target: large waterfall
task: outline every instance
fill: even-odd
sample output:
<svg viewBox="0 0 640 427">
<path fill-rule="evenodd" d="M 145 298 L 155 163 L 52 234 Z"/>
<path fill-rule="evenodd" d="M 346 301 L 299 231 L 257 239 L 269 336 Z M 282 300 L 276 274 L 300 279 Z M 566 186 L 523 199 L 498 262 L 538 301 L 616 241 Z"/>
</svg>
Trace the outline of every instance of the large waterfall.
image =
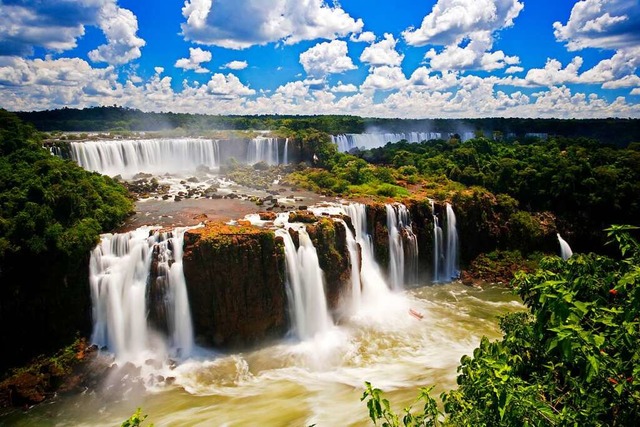
<svg viewBox="0 0 640 427">
<path fill-rule="evenodd" d="M 276 235 L 283 238 L 285 246 L 285 258 L 286 262 L 288 295 L 294 333 L 302 340 L 310 339 L 329 330 L 333 324 L 328 311 L 324 287 L 324 273 L 320 267 L 317 252 L 309 236 L 304 227 L 296 227 L 300 245 L 296 248 L 288 228 L 276 230 Z"/>
<path fill-rule="evenodd" d="M 270 165 L 276 165 L 280 164 L 279 147 L 277 138 L 265 137 L 256 137 L 249 141 L 247 152 L 247 164 L 254 164 L 260 162 L 264 162 Z"/>
<path fill-rule="evenodd" d="M 435 212 L 435 206 L 432 200 L 431 205 L 434 221 L 433 236 L 434 234 L 433 245 L 433 281 L 437 283 L 440 282 L 448 282 L 459 277 L 458 244 L 458 237 L 456 219 L 452 206 L 448 203 L 446 205 L 446 219 L 445 224 L 446 230 L 446 241 L 444 231 L 440 224 L 440 220 Z"/>
<path fill-rule="evenodd" d="M 573 254 L 573 252 L 569 244 L 563 239 L 559 233 L 557 233 L 557 237 L 559 242 L 560 248 L 560 252 L 561 256 L 565 261 L 569 259 Z"/>
<path fill-rule="evenodd" d="M 218 168 L 220 161 L 220 152 L 218 140 L 188 138 L 174 139 L 105 140 L 82 142 L 71 142 L 69 146 L 72 159 L 85 169 L 98 172 L 108 176 L 120 175 L 130 177 L 140 172 L 159 174 L 186 172 L 193 173 L 199 165 L 203 165 L 212 168 Z"/>
<path fill-rule="evenodd" d="M 100 244 L 91 252 L 90 279 L 94 323 L 92 341 L 100 346 L 106 346 L 119 358 L 126 360 L 136 360 L 149 352 L 162 356 L 170 349 L 174 355 L 185 357 L 190 354 L 193 346 L 193 332 L 186 287 L 182 266 L 182 247 L 185 228 L 179 228 L 170 233 L 162 233 L 153 228 L 143 227 L 128 233 L 103 235 Z M 149 325 L 148 313 L 152 309 L 165 315 L 158 321 L 166 323 L 167 337 Z M 153 301 L 150 308 L 146 301 L 152 293 L 161 301 Z M 151 280 L 152 272 L 156 280 Z"/>
</svg>

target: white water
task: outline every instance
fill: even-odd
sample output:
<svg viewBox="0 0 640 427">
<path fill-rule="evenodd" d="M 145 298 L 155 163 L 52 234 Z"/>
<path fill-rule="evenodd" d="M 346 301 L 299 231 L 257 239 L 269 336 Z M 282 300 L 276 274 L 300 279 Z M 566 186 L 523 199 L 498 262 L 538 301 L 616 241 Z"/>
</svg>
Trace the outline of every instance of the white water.
<svg viewBox="0 0 640 427">
<path fill-rule="evenodd" d="M 289 138 L 286 138 L 285 141 L 283 157 L 283 162 L 281 162 L 285 165 L 288 165 L 289 163 L 289 157 L 288 153 L 289 147 Z"/>
<path fill-rule="evenodd" d="M 111 176 L 119 175 L 128 178 L 140 172 L 159 174 L 188 172 L 193 173 L 197 167 L 203 165 L 213 169 L 219 167 L 220 155 L 218 140 L 187 138 L 174 139 L 115 140 L 106 140 L 79 142 L 73 142 L 69 144 L 72 159 L 85 169 Z"/>
<path fill-rule="evenodd" d="M 346 241 L 349 254 L 351 273 L 351 284 L 350 313 L 357 313 L 361 307 L 362 301 L 362 284 L 360 271 L 361 265 L 361 258 L 358 243 L 353 233 L 344 220 L 339 220 L 345 228 L 346 232 Z"/>
<path fill-rule="evenodd" d="M 161 233 L 151 227 L 142 227 L 134 231 L 122 234 L 106 234 L 102 236 L 101 243 L 91 252 L 90 271 L 90 278 L 94 324 L 92 337 L 92 341 L 100 347 L 105 346 L 120 360 L 139 361 L 151 354 L 161 357 L 165 356 L 170 348 L 176 356 L 187 357 L 193 348 L 193 332 L 185 282 L 182 266 L 182 248 L 185 229 L 177 229 L 172 233 Z M 166 310 L 168 315 L 169 337 L 163 337 L 148 325 L 146 296 L 154 247 L 158 250 L 158 275 L 167 277 L 167 293 Z"/>
<path fill-rule="evenodd" d="M 327 306 L 324 287 L 324 274 L 319 265 L 317 252 L 304 227 L 297 227 L 299 239 L 299 246 L 297 250 L 287 228 L 276 230 L 276 235 L 283 238 L 285 246 L 285 254 L 289 300 L 293 331 L 301 340 L 309 340 L 330 330 L 333 324 Z"/>
<path fill-rule="evenodd" d="M 565 261 L 569 259 L 573 254 L 573 252 L 569 244 L 561 237 L 559 233 L 557 233 L 557 237 L 559 242 L 560 248 L 560 252 L 561 256 Z"/>
<path fill-rule="evenodd" d="M 256 137 L 249 141 L 247 149 L 247 164 L 254 164 L 260 162 L 264 162 L 270 165 L 276 165 L 280 164 L 278 146 L 278 139 L 269 137 Z"/>
<path fill-rule="evenodd" d="M 118 426 L 140 406 L 149 417 L 146 422 L 161 426 L 169 425 L 274 426 L 371 426 L 365 401 L 360 402 L 365 380 L 384 390 L 395 410 L 400 412 L 415 400 L 421 387 L 436 385 L 434 395 L 456 387 L 456 368 L 462 355 L 471 355 L 483 335 L 493 340 L 501 337 L 496 316 L 523 309 L 511 292 L 500 287 L 472 288 L 453 283 L 440 286 L 428 286 L 394 295 L 406 302 L 404 307 L 397 306 L 392 299 L 369 317 L 355 316 L 336 326 L 344 335 L 329 350 L 302 342 L 283 341 L 251 351 L 194 358 L 180 364 L 173 370 L 165 368 L 153 373 L 175 378 L 175 384 L 154 387 L 151 391 L 124 390 L 119 394 L 106 394 L 99 389 L 72 396 L 59 396 L 47 404 L 14 413 L 12 419 L 3 419 L 0 423 L 19 426 Z M 420 321 L 409 315 L 407 305 L 424 314 L 424 319 Z M 314 369 L 314 361 L 320 355 L 327 363 Z"/>
</svg>

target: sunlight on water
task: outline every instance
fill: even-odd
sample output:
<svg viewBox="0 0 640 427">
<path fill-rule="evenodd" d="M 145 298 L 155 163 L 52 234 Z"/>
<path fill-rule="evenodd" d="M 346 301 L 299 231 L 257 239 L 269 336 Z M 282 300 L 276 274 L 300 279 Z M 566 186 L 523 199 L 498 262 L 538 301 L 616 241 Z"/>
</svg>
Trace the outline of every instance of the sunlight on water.
<svg viewBox="0 0 640 427">
<path fill-rule="evenodd" d="M 140 406 L 155 425 L 195 425 L 261 426 L 303 425 L 344 426 L 368 425 L 366 404 L 360 401 L 365 380 L 386 391 L 397 409 L 409 404 L 416 398 L 418 387 L 437 384 L 436 393 L 455 387 L 456 368 L 462 355 L 472 353 L 483 334 L 493 339 L 499 337 L 497 315 L 524 309 L 510 291 L 498 287 L 472 288 L 454 283 L 445 285 L 428 286 L 392 295 L 383 303 L 368 305 L 344 322 L 307 341 L 283 341 L 248 353 L 220 354 L 195 349 L 193 357 L 174 368 L 164 366 L 155 374 L 175 378 L 175 383 L 168 385 L 126 390 L 122 393 L 93 392 L 57 400 L 35 408 L 11 421 L 13 425 L 118 425 Z M 424 316 L 421 321 L 408 313 L 410 307 Z M 146 371 L 140 375 L 146 378 L 150 374 Z"/>
</svg>

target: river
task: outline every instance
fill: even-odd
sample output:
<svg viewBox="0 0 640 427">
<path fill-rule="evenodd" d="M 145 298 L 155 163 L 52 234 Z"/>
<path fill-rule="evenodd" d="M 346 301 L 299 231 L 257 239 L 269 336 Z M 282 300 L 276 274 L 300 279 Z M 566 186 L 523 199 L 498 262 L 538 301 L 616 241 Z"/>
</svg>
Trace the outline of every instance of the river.
<svg viewBox="0 0 640 427">
<path fill-rule="evenodd" d="M 142 377 L 162 375 L 176 378 L 172 385 L 131 387 L 124 391 L 109 384 L 109 377 L 99 390 L 92 390 L 80 395 L 60 397 L 24 412 L 17 412 L 1 420 L 0 424 L 23 426 L 118 426 L 140 406 L 149 417 L 144 424 L 192 426 L 352 426 L 369 425 L 366 403 L 360 401 L 366 380 L 385 391 L 397 411 L 414 401 L 419 387 L 435 384 L 435 394 L 455 387 L 456 368 L 462 355 L 472 353 L 483 335 L 493 339 L 500 338 L 497 316 L 524 309 L 521 303 L 508 289 L 489 285 L 482 288 L 474 288 L 455 283 L 427 286 L 393 294 L 383 302 L 363 307 L 357 314 L 323 334 L 307 341 L 286 340 L 244 353 L 224 354 L 199 348 L 193 357 L 172 368 L 143 367 Z M 421 320 L 408 314 L 410 307 L 424 316 Z"/>
</svg>

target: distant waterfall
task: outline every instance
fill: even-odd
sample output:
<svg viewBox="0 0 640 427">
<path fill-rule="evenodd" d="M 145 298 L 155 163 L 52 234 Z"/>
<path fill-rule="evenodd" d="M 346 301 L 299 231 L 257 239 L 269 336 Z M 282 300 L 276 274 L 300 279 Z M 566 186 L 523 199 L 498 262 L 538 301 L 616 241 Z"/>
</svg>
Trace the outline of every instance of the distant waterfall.
<svg viewBox="0 0 640 427">
<path fill-rule="evenodd" d="M 342 134 L 332 136 L 332 142 L 337 145 L 340 152 L 347 152 L 354 148 L 360 148 L 369 149 L 382 147 L 390 142 L 394 143 L 405 140 L 411 143 L 418 143 L 424 141 L 442 138 L 442 134 L 438 132 L 408 132 L 404 133 L 373 133 L 351 134 Z"/>
<path fill-rule="evenodd" d="M 203 165 L 213 169 L 219 167 L 220 152 L 218 140 L 188 138 L 174 139 L 113 140 L 74 142 L 69 144 L 72 159 L 85 169 L 111 176 L 118 175 L 130 177 L 140 172 L 160 174 L 182 172 L 186 171 L 193 172 L 198 166 Z"/>
<path fill-rule="evenodd" d="M 402 204 L 390 205 L 390 204 L 385 205 L 387 217 L 387 224 L 389 239 L 389 276 L 392 289 L 397 290 L 403 289 L 405 284 L 415 284 L 418 279 L 418 248 L 417 239 L 412 229 L 411 225 L 410 214 L 406 206 Z"/>
<path fill-rule="evenodd" d="M 249 141 L 247 152 L 247 164 L 254 164 L 260 162 L 264 162 L 270 165 L 276 165 L 280 164 L 278 146 L 278 138 L 262 137 L 257 137 Z"/>
<path fill-rule="evenodd" d="M 341 207 L 343 212 L 350 217 L 355 230 L 355 236 L 356 242 L 361 246 L 361 263 L 360 278 L 362 289 L 362 300 L 355 303 L 358 307 L 363 303 L 374 301 L 381 301 L 388 297 L 390 291 L 387 285 L 380 268 L 374 257 L 374 249 L 371 235 L 368 234 L 367 229 L 366 205 L 359 203 L 355 203 Z M 354 269 L 351 273 L 354 274 Z"/>
<path fill-rule="evenodd" d="M 296 251 L 295 245 L 287 229 L 276 229 L 276 235 L 283 238 L 285 246 L 285 253 L 290 310 L 292 317 L 294 331 L 300 339 L 305 340 L 312 338 L 316 335 L 328 331 L 333 324 L 328 311 L 324 287 L 324 273 L 320 267 L 316 250 L 304 227 L 297 228 L 299 239 L 299 247 Z"/>
<path fill-rule="evenodd" d="M 456 219 L 452 206 L 448 202 L 446 205 L 446 219 L 445 223 L 446 229 L 446 241 L 444 238 L 444 233 L 440 224 L 440 220 L 435 212 L 435 204 L 431 200 L 431 207 L 433 215 L 434 224 L 433 231 L 433 282 L 448 282 L 459 276 L 458 255 L 459 251 L 458 246 L 458 237 Z"/>
<path fill-rule="evenodd" d="M 557 237 L 559 242 L 560 248 L 560 252 L 561 256 L 565 261 L 569 259 L 573 254 L 573 252 L 569 244 L 563 239 L 559 233 L 557 233 Z"/>
<path fill-rule="evenodd" d="M 176 229 L 171 233 L 161 233 L 148 227 L 143 227 L 129 233 L 103 235 L 101 242 L 91 253 L 90 270 L 90 280 L 94 323 L 92 341 L 100 346 L 106 346 L 118 357 L 127 360 L 136 359 L 148 351 L 160 354 L 170 347 L 180 356 L 184 357 L 190 355 L 193 345 L 193 331 L 185 281 L 182 266 L 182 248 L 185 228 Z M 154 258 L 157 262 L 157 277 L 162 280 L 165 290 L 162 311 L 166 313 L 169 335 L 166 341 L 153 333 L 147 318 L 149 310 L 147 299 L 149 292 L 150 275 Z"/>
</svg>

